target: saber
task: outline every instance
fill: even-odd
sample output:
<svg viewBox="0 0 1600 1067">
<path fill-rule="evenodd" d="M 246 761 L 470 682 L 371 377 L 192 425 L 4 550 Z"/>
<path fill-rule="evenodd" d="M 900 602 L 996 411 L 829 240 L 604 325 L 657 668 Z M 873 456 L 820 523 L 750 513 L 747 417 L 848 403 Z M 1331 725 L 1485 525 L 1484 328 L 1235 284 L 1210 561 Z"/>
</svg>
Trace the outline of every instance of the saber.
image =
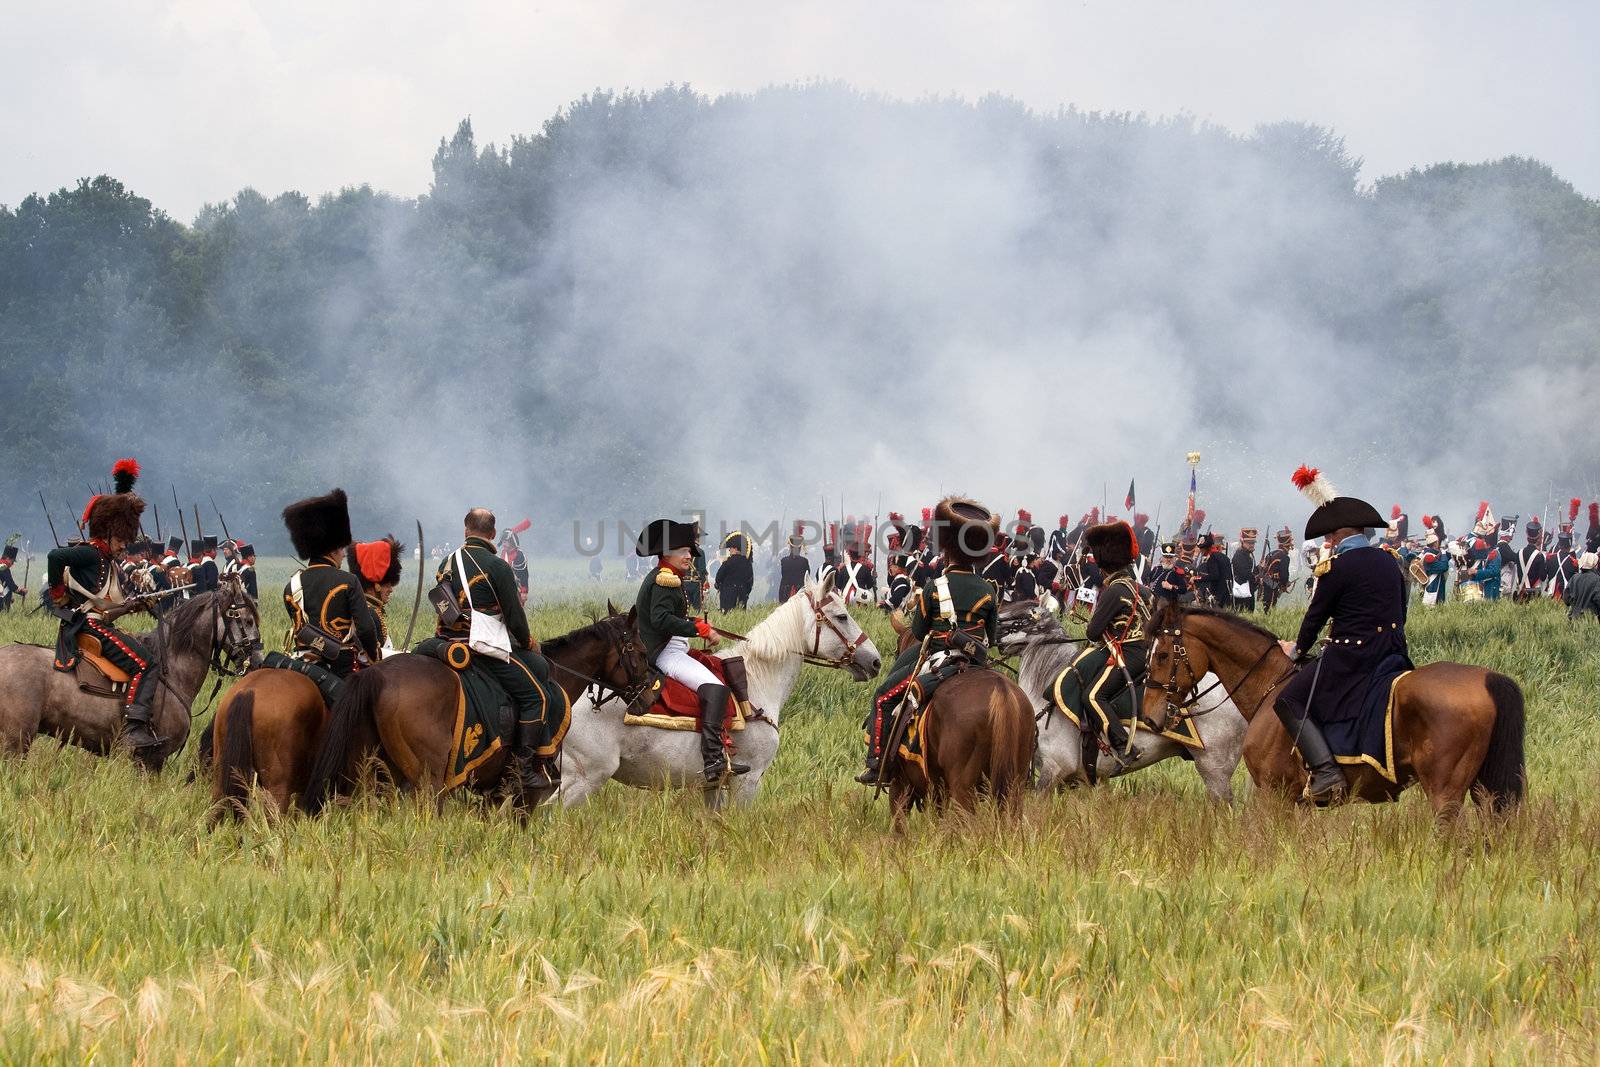
<svg viewBox="0 0 1600 1067">
<path fill-rule="evenodd" d="M 409 652 L 420 607 L 424 579 L 423 571 L 427 558 L 425 549 L 422 525 L 419 518 L 416 522 L 417 527 L 418 547 L 417 585 L 412 612 L 403 644 L 403 649 Z"/>
<path fill-rule="evenodd" d="M 42 491 L 39 491 L 39 498 L 51 530 L 53 539 L 57 548 L 62 547 L 47 506 Z"/>
<path fill-rule="evenodd" d="M 208 499 L 212 504 L 213 508 L 216 513 L 223 531 L 225 540 L 232 541 L 231 534 L 227 527 L 225 519 L 215 502 L 212 496 L 208 493 Z"/>
</svg>

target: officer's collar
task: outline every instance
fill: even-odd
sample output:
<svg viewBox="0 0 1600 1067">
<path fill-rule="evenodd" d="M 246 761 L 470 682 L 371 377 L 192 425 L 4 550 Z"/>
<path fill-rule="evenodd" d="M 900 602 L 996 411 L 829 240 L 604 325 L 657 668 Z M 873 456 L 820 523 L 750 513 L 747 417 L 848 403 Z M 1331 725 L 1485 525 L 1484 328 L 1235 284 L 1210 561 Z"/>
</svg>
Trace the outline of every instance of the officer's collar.
<svg viewBox="0 0 1600 1067">
<path fill-rule="evenodd" d="M 944 570 L 945 574 L 959 573 L 970 574 L 974 573 L 973 568 L 967 565 L 955 566 L 957 565 L 946 566 Z"/>
<path fill-rule="evenodd" d="M 1348 536 L 1338 543 L 1334 550 L 1334 554 L 1339 554 L 1352 549 L 1371 547 L 1371 542 L 1363 533 L 1357 533 Z"/>
<path fill-rule="evenodd" d="M 474 535 L 466 538 L 463 547 L 471 546 L 475 544 L 491 551 L 496 551 L 494 544 L 485 538 Z"/>
</svg>

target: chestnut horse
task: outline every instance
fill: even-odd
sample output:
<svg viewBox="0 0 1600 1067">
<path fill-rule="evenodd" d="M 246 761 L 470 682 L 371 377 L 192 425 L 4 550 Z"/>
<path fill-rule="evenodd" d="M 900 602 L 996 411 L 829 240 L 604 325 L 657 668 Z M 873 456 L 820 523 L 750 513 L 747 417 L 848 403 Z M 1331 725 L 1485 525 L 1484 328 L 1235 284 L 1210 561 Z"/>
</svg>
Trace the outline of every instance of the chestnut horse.
<svg viewBox="0 0 1600 1067">
<path fill-rule="evenodd" d="M 971 813 L 980 795 L 990 795 L 1004 811 L 1013 812 L 1028 784 L 1036 738 L 1034 717 L 1027 695 L 1016 683 L 995 669 L 973 667 L 943 681 L 923 710 L 923 767 L 890 751 L 884 754 L 894 827 L 903 829 L 907 812 L 931 799 L 937 812 L 949 807 Z M 914 643 L 908 628 L 895 618 L 900 653 Z M 896 746 L 899 739 L 891 737 L 889 743 Z"/>
<path fill-rule="evenodd" d="M 1438 661 L 1411 671 L 1396 682 L 1394 693 L 1391 778 L 1371 762 L 1341 759 L 1350 797 L 1374 802 L 1393 800 L 1410 783 L 1418 782 L 1441 820 L 1458 814 L 1469 790 L 1476 801 L 1499 813 L 1515 807 L 1526 793 L 1523 692 L 1511 678 L 1478 666 Z M 1205 674 L 1214 672 L 1249 724 L 1243 758 L 1257 787 L 1298 795 L 1303 789 L 1307 774 L 1271 704 L 1296 669 L 1272 633 L 1230 612 L 1165 603 L 1151 620 L 1154 640 L 1143 712 L 1160 728 L 1172 713 L 1193 703 Z"/>
<path fill-rule="evenodd" d="M 236 812 L 247 795 L 252 775 L 280 808 L 297 795 L 306 811 L 319 811 L 335 788 L 352 783 L 365 759 L 378 755 L 399 783 L 444 791 L 449 776 L 458 685 L 452 670 L 434 657 L 404 653 L 386 658 L 349 679 L 330 713 L 313 684 L 296 672 L 281 670 L 256 671 L 246 681 L 261 677 L 258 689 L 224 705 L 217 714 L 218 748 L 212 795 Z M 554 678 L 571 701 L 592 685 L 628 695 L 648 684 L 649 674 L 636 626 L 635 611 L 612 616 L 541 644 Z M 478 788 L 493 787 L 505 768 L 510 751 L 504 747 L 475 769 L 466 783 Z M 536 803 L 540 798 L 516 798 L 520 802 Z"/>
</svg>

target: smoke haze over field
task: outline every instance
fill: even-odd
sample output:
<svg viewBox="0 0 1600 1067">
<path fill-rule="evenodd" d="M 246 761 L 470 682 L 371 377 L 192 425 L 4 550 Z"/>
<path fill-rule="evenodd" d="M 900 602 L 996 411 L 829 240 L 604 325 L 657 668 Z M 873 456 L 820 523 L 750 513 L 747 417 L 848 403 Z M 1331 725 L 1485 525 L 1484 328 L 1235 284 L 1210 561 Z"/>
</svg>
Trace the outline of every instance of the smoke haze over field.
<svg viewBox="0 0 1600 1067">
<path fill-rule="evenodd" d="M 0 215 L 0 358 L 14 398 L 4 415 L 8 510 L 30 509 L 35 477 L 66 510 L 124 452 L 146 461 L 152 499 L 213 494 L 258 544 L 279 539 L 276 511 L 287 500 L 342 483 L 356 498 L 359 530 L 405 532 L 414 513 L 446 537 L 469 503 L 535 517 L 546 548 L 570 547 L 572 519 L 639 521 L 692 508 L 760 524 L 829 512 L 915 511 L 948 490 L 970 493 L 1007 512 L 1024 505 L 1046 526 L 1139 486 L 1139 504 L 1171 529 L 1182 508 L 1188 450 L 1201 451 L 1200 501 L 1219 528 L 1301 522 L 1307 508 L 1287 480 L 1299 462 L 1319 464 L 1343 490 L 1461 526 L 1481 493 L 1508 515 L 1594 491 L 1600 210 L 1538 162 L 1443 166 L 1360 186 L 1358 165 L 1335 132 L 1300 124 L 1270 124 L 1245 137 L 1192 121 L 1030 110 L 1010 99 L 893 101 L 831 84 L 708 98 L 683 90 L 586 98 L 504 148 L 479 145 L 466 124 L 439 145 L 430 192 L 414 202 L 353 188 L 318 200 L 244 192 L 181 228 L 105 181 Z"/>
</svg>

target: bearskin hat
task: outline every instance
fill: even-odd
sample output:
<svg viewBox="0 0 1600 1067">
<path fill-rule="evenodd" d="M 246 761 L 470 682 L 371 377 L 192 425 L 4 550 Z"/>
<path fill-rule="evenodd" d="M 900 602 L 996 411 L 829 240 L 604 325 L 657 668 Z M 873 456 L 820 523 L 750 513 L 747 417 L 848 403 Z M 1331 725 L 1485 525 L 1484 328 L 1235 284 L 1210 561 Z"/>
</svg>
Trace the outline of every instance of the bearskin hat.
<svg viewBox="0 0 1600 1067">
<path fill-rule="evenodd" d="M 1132 527 L 1126 522 L 1119 521 L 1091 527 L 1085 534 L 1085 544 L 1098 566 L 1108 574 L 1126 568 L 1139 554 L 1137 539 Z"/>
<path fill-rule="evenodd" d="M 392 534 L 377 541 L 352 544 L 347 550 L 348 569 L 358 575 L 366 586 L 399 583 L 402 571 L 403 547 Z"/>
<path fill-rule="evenodd" d="M 327 495 L 304 499 L 288 505 L 281 513 L 298 558 L 310 560 L 344 549 L 353 543 L 348 507 L 348 498 L 342 489 L 337 488 Z"/>
<path fill-rule="evenodd" d="M 934 518 L 934 541 L 937 548 L 948 558 L 958 563 L 976 565 L 991 554 L 997 542 L 1000 519 L 981 504 L 968 498 L 948 497 L 938 503 L 933 510 Z"/>
<path fill-rule="evenodd" d="M 145 507 L 145 502 L 131 491 L 140 472 L 137 460 L 126 458 L 117 461 L 113 468 L 114 493 L 95 495 L 82 513 L 81 523 L 92 539 L 102 540 L 116 539 L 130 544 L 140 535 L 140 518 Z"/>
</svg>

